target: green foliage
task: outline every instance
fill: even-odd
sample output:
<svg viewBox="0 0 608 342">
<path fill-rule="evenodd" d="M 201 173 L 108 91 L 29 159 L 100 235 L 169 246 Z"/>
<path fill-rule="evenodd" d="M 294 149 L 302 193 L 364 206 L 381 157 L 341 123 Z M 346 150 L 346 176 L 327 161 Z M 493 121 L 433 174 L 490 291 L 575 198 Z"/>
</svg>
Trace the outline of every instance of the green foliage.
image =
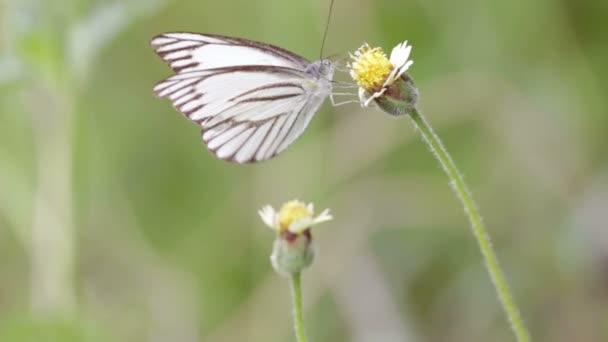
<svg viewBox="0 0 608 342">
<path fill-rule="evenodd" d="M 26 317 L 15 317 L 10 319 L 6 319 L 0 322 L 0 340 L 4 341 L 21 342 L 38 342 L 42 341 L 49 342 L 86 342 L 107 341 L 108 337 L 101 333 L 99 329 L 87 322 L 76 320 L 54 319 L 37 319 L 25 316 Z"/>
<path fill-rule="evenodd" d="M 366 295 L 380 290 L 396 307 L 380 306 L 380 311 L 392 315 L 391 327 L 421 341 L 511 341 L 511 336 L 496 303 L 466 221 L 441 172 L 408 122 L 353 104 L 334 108 L 324 106 L 302 138 L 279 157 L 259 165 L 235 165 L 217 160 L 201 145 L 199 129 L 150 92 L 154 83 L 172 73 L 147 45 L 152 36 L 165 31 L 186 30 L 241 36 L 277 44 L 311 59 L 317 59 L 328 1 L 173 1 L 3 0 L 0 9 L 0 341 L 289 341 L 292 335 L 287 284 L 273 273 L 268 261 L 273 237 L 255 214 L 263 204 L 276 205 L 295 197 L 332 209 L 335 219 L 315 236 L 320 253 L 312 268 L 302 275 L 307 331 L 312 342 L 356 340 L 353 317 L 368 309 Z M 606 21 L 606 3 L 589 0 L 573 3 L 564 1 L 456 2 L 349 1 L 337 0 L 325 51 L 345 55 L 365 42 L 389 49 L 406 38 L 414 46 L 411 73 L 420 91 L 420 106 L 453 154 L 477 200 L 533 337 L 539 341 L 606 341 L 606 273 L 605 210 L 608 199 L 608 158 L 605 152 L 608 123 Z M 20 317 L 20 312 L 37 311 L 35 299 L 47 295 L 39 272 L 52 275 L 64 250 L 53 245 L 71 239 L 64 265 L 71 272 L 64 292 L 71 294 L 73 319 Z M 343 288 L 356 275 L 378 277 L 371 288 Z M 34 248 L 33 237 L 41 233 L 45 239 Z M 347 306 L 339 289 L 351 294 Z"/>
</svg>

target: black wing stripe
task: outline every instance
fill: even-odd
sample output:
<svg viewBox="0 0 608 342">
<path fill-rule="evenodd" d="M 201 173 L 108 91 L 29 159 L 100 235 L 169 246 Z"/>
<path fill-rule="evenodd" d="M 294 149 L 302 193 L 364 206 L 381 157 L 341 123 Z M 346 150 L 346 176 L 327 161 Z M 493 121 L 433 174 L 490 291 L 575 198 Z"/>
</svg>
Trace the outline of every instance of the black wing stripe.
<svg viewBox="0 0 608 342">
<path fill-rule="evenodd" d="M 199 104 L 199 105 L 193 108 L 186 111 L 182 111 L 187 117 L 191 117 L 193 113 L 199 110 L 205 106 L 205 104 Z"/>
<path fill-rule="evenodd" d="M 305 92 L 304 88 L 302 86 L 295 83 L 287 82 L 278 82 L 280 83 L 275 83 L 261 86 L 247 91 L 235 96 L 227 101 L 234 101 L 244 96 L 270 89 L 277 88 L 297 88 L 303 91 L 301 93 Z"/>
<path fill-rule="evenodd" d="M 266 159 L 276 154 L 277 149 L 280 143 L 288 133 L 291 129 L 297 118 L 294 114 L 288 116 L 285 122 L 282 126 L 278 134 L 275 138 L 273 142 L 266 152 L 265 157 Z"/>
<path fill-rule="evenodd" d="M 178 108 L 182 105 L 191 100 L 199 98 L 200 99 L 201 94 L 197 94 L 190 89 L 185 89 L 187 92 L 185 94 L 181 94 L 177 97 L 172 98 L 174 108 Z"/>
<path fill-rule="evenodd" d="M 166 97 L 175 92 L 187 87 L 193 86 L 196 83 L 200 81 L 195 78 L 191 79 L 182 80 L 174 81 L 162 81 L 157 84 L 153 89 L 155 93 L 158 97 Z"/>
<path fill-rule="evenodd" d="M 277 124 L 273 127 L 273 131 L 269 132 L 269 137 L 267 141 L 261 149 L 259 159 L 268 159 L 266 157 L 269 153 L 269 151 L 272 147 L 277 139 L 287 120 L 289 116 L 284 116 L 277 118 Z"/>
<path fill-rule="evenodd" d="M 176 99 L 182 97 L 178 94 L 181 92 L 187 92 L 186 94 L 191 93 L 189 94 L 195 93 L 195 88 L 196 81 L 192 82 L 178 82 L 174 83 L 168 87 L 165 88 L 158 92 L 158 96 L 163 97 L 168 97 L 174 101 L 172 98 L 173 97 Z"/>
<path fill-rule="evenodd" d="M 300 78 L 308 78 L 309 76 L 304 72 L 296 69 L 279 66 L 259 65 L 240 65 L 238 66 L 231 66 L 227 67 L 213 68 L 202 70 L 189 71 L 184 73 L 179 73 L 169 77 L 157 83 L 157 85 L 167 82 L 172 82 L 195 79 L 202 80 L 218 75 L 237 72 L 261 72 L 269 74 L 280 74 Z"/>
<path fill-rule="evenodd" d="M 235 118 L 244 112 L 248 111 L 247 107 L 243 108 L 241 113 L 237 112 L 235 109 L 250 103 L 258 102 L 271 103 L 278 100 L 279 101 L 298 96 L 301 96 L 302 94 L 290 94 L 287 96 L 278 96 L 270 98 L 260 99 L 256 101 L 241 101 L 227 107 L 209 117 L 213 118 L 207 123 L 207 128 L 214 128 L 221 124 L 230 123 L 235 124 L 241 121 L 251 121 L 243 119 L 239 120 Z M 262 124 L 271 118 L 266 119 L 261 119 L 255 120 L 255 124 Z M 278 116 L 286 113 L 280 113 L 272 116 Z M 226 114 L 226 113 L 230 111 L 235 113 Z M 282 106 L 286 103 L 281 103 Z"/>
<path fill-rule="evenodd" d="M 195 62 L 184 63 L 180 63 L 183 61 L 175 61 L 173 65 L 173 69 L 178 73 L 182 72 L 183 70 L 190 69 L 198 67 L 199 63 Z"/>
<path fill-rule="evenodd" d="M 234 160 L 239 163 L 246 162 L 251 162 L 260 146 L 262 141 L 270 128 L 272 126 L 272 122 L 268 121 L 263 124 L 258 126 L 256 130 L 253 133 L 248 139 L 246 143 L 240 148 L 234 156 Z"/>
<path fill-rule="evenodd" d="M 202 93 L 198 93 L 192 92 L 190 97 L 187 100 L 174 103 L 174 107 L 181 111 L 190 111 L 192 107 L 194 107 L 198 105 L 199 104 L 204 104 L 200 100 L 204 94 Z"/>
<path fill-rule="evenodd" d="M 178 60 L 189 59 L 193 56 L 191 54 L 188 50 L 180 49 L 182 50 L 177 50 L 171 51 L 167 53 L 162 53 L 162 58 L 168 61 L 172 62 Z"/>
<path fill-rule="evenodd" d="M 221 148 L 235 139 L 245 131 L 250 128 L 254 128 L 254 133 L 261 129 L 265 129 L 264 137 L 260 139 L 260 140 L 251 156 L 246 159 L 251 159 L 259 149 L 277 122 L 286 117 L 289 112 L 285 112 L 273 117 L 263 120 L 253 122 L 249 121 L 237 122 L 226 120 L 224 121 L 222 126 L 217 125 L 213 128 L 203 128 L 203 139 L 211 151 L 218 152 L 220 148 Z M 268 125 L 268 130 L 263 127 Z"/>
<path fill-rule="evenodd" d="M 234 137 L 228 141 L 216 150 L 216 155 L 221 158 L 229 158 L 233 157 L 242 146 L 246 143 L 248 139 L 253 133 L 257 128 L 255 127 L 249 127 L 242 132 L 238 134 Z"/>
<path fill-rule="evenodd" d="M 286 146 L 284 147 L 283 145 L 286 140 L 290 135 L 294 127 L 296 127 L 300 120 L 304 119 L 301 115 L 301 114 L 307 107 L 307 105 L 308 101 L 306 101 L 295 115 L 292 114 L 295 118 L 288 132 L 284 135 L 279 144 L 277 144 L 274 152 L 275 154 L 281 152 Z"/>
<path fill-rule="evenodd" d="M 155 44 L 157 53 L 162 56 L 166 54 L 174 51 L 185 50 L 189 50 L 193 49 L 202 45 L 202 43 L 198 41 L 188 40 L 179 40 L 171 38 L 167 38 L 166 44 L 162 42 L 164 41 L 159 41 Z"/>
<path fill-rule="evenodd" d="M 204 104 L 200 99 L 202 98 L 203 94 L 197 94 L 190 100 L 189 100 L 183 104 L 176 108 L 186 114 L 186 112 L 192 112 L 192 109 L 199 106 Z"/>
<path fill-rule="evenodd" d="M 244 148 L 245 144 L 247 144 L 251 141 L 250 140 L 260 128 L 259 126 L 257 127 L 255 127 L 245 138 L 244 137 L 242 142 L 236 149 L 235 151 L 231 156 L 233 160 L 239 152 Z"/>
<path fill-rule="evenodd" d="M 301 94 L 303 93 L 289 93 L 291 94 L 287 94 L 272 96 L 261 97 L 249 98 L 239 101 L 238 103 L 259 102 L 268 102 L 272 101 L 285 99 L 303 95 Z"/>
<path fill-rule="evenodd" d="M 233 119 L 233 115 L 222 120 L 216 120 L 216 122 L 209 122 L 206 128 L 214 129 L 215 128 L 220 125 L 227 123 L 234 122 Z M 235 108 L 241 105 L 241 103 L 236 103 L 219 112 L 212 115 L 209 117 L 216 118 L 220 118 L 221 114 L 226 112 L 227 111 Z"/>
<path fill-rule="evenodd" d="M 233 66 L 214 68 L 204 70 L 207 71 L 220 73 L 241 72 L 262 72 L 274 74 L 289 74 L 293 76 L 302 77 L 309 77 L 305 72 L 300 70 L 281 66 L 265 65 L 240 65 L 236 66 Z"/>
<path fill-rule="evenodd" d="M 256 41 L 243 38 L 231 37 L 221 35 L 211 34 L 204 34 L 213 38 L 222 39 L 237 45 L 246 46 L 251 46 L 263 51 L 267 52 L 271 52 L 277 56 L 279 56 L 298 64 L 299 64 L 304 68 L 311 63 L 303 57 L 293 53 L 290 51 L 271 44 L 264 43 Z"/>
<path fill-rule="evenodd" d="M 238 126 L 230 127 L 213 134 L 208 140 L 205 140 L 205 133 L 210 131 L 205 128 L 203 134 L 203 139 L 207 145 L 210 150 L 215 151 L 221 147 L 227 142 L 229 141 L 237 135 L 244 131 L 247 127 L 247 125 L 242 125 Z"/>
<path fill-rule="evenodd" d="M 195 83 L 203 81 L 214 76 L 237 72 L 262 72 L 274 74 L 283 74 L 289 76 L 302 77 L 304 76 L 302 72 L 298 70 L 289 68 L 273 66 L 247 65 L 242 66 L 217 68 L 205 70 L 206 71 L 194 71 L 175 75 L 159 82 L 154 86 L 153 90 L 158 97 L 166 97 L 176 91 L 181 89 L 182 87 L 173 88 L 171 87 L 181 83 L 183 87 L 191 85 Z"/>
<path fill-rule="evenodd" d="M 184 88 L 171 93 L 167 97 L 172 101 L 174 105 L 176 104 L 177 100 L 183 100 L 186 95 L 193 94 L 192 88 L 190 87 L 184 87 Z"/>
<path fill-rule="evenodd" d="M 274 56 L 291 63 L 303 70 L 311 62 L 298 55 L 277 46 L 247 39 L 210 34 L 204 34 L 189 32 L 171 32 L 155 36 L 150 42 L 151 45 L 162 59 L 168 62 L 172 69 L 177 72 L 186 69 L 186 67 L 176 66 L 170 58 L 174 56 L 170 54 L 177 52 L 183 52 L 187 55 L 189 59 L 193 59 L 193 51 L 206 45 L 215 45 L 238 46 L 255 49 Z M 199 66 L 199 62 L 188 65 L 188 68 L 194 68 Z"/>
<path fill-rule="evenodd" d="M 267 149 L 267 145 L 269 145 L 273 142 L 268 140 L 276 126 L 277 122 L 282 118 L 286 118 L 283 116 L 281 117 L 274 117 L 272 123 L 270 127 L 267 131 L 258 148 L 255 153 L 252 157 L 256 160 L 261 160 L 264 154 L 263 152 Z"/>
</svg>

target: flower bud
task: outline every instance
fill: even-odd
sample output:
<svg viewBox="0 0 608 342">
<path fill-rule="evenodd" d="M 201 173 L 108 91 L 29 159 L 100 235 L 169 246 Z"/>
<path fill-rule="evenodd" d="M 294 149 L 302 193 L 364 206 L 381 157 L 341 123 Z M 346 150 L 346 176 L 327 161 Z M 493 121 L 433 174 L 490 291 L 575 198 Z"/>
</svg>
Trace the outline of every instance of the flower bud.
<svg viewBox="0 0 608 342">
<path fill-rule="evenodd" d="M 351 57 L 352 61 L 349 65 L 351 77 L 356 81 L 359 88 L 359 98 L 363 107 L 367 107 L 373 102 L 381 109 L 389 114 L 397 116 L 410 113 L 414 108 L 418 98 L 418 91 L 412 79 L 406 72 L 413 63 L 409 58 L 412 47 L 407 45 L 407 40 L 393 48 L 390 59 L 386 55 L 380 47 L 372 48 L 366 44 L 360 47 Z"/>
<path fill-rule="evenodd" d="M 411 77 L 405 73 L 391 85 L 387 86 L 385 91 L 379 96 L 372 98 L 372 93 L 366 90 L 365 90 L 361 97 L 364 102 L 370 99 L 383 111 L 391 115 L 397 116 L 409 114 L 415 107 L 418 99 L 419 93 Z"/>
<path fill-rule="evenodd" d="M 309 228 L 300 234 L 296 234 L 286 231 L 277 237 L 274 242 L 273 249 L 270 259 L 273 267 L 278 273 L 285 276 L 302 271 L 311 265 L 314 259 L 314 248 L 312 242 L 312 237 Z"/>
<path fill-rule="evenodd" d="M 309 266 L 314 259 L 314 249 L 312 243 L 312 236 L 310 227 L 333 219 L 327 208 L 316 217 L 314 215 L 314 207 L 312 203 L 306 204 L 297 200 L 293 200 L 285 203 L 278 212 L 268 205 L 264 207 L 259 211 L 259 215 L 266 225 L 276 232 L 276 237 L 270 259 L 273 266 L 278 273 L 284 275 L 290 275 L 294 273 L 300 272 Z"/>
</svg>

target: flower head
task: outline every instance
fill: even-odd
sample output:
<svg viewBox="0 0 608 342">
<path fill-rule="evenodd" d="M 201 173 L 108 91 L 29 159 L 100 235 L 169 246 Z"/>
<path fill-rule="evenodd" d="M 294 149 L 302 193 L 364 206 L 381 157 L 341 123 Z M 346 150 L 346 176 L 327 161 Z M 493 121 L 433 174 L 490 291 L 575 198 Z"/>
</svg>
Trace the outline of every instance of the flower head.
<svg viewBox="0 0 608 342">
<path fill-rule="evenodd" d="M 258 212 L 263 222 L 277 233 L 271 257 L 271 262 L 276 271 L 283 275 L 288 275 L 303 270 L 311 264 L 314 258 L 314 249 L 312 243 L 312 236 L 310 230 L 312 226 L 332 219 L 328 209 L 324 210 L 320 215 L 314 217 L 314 207 L 312 203 L 306 204 L 297 200 L 286 202 L 278 212 L 268 205 L 264 207 Z"/>
<path fill-rule="evenodd" d="M 351 57 L 354 61 L 348 66 L 351 68 L 350 75 L 356 81 L 358 85 L 367 89 L 373 89 L 381 87 L 393 69 L 393 66 L 382 49 L 378 47 L 372 48 L 366 43 L 358 49 Z"/>
<path fill-rule="evenodd" d="M 314 225 L 331 220 L 332 218 L 328 209 L 324 210 L 321 214 L 314 218 L 314 207 L 312 203 L 306 204 L 297 200 L 293 200 L 285 203 L 281 208 L 279 212 L 277 212 L 269 205 L 265 206 L 258 212 L 264 223 L 278 233 L 282 233 L 288 231 L 295 234 L 299 234 Z"/>
<path fill-rule="evenodd" d="M 374 101 L 384 110 L 395 115 L 406 113 L 416 102 L 418 93 L 413 83 L 406 72 L 413 63 L 409 58 L 412 47 L 407 45 L 407 40 L 393 48 L 389 59 L 380 47 L 371 48 L 367 43 L 360 47 L 351 57 L 352 61 L 349 65 L 351 77 L 356 81 L 359 87 L 359 95 L 362 106 L 367 107 Z"/>
</svg>

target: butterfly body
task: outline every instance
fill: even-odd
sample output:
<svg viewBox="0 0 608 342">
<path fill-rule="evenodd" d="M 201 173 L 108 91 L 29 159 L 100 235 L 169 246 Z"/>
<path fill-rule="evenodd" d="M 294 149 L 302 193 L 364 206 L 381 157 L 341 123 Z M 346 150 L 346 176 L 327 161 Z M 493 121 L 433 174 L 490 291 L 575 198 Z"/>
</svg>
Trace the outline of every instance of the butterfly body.
<svg viewBox="0 0 608 342">
<path fill-rule="evenodd" d="M 202 127 L 202 137 L 209 150 L 219 158 L 239 163 L 254 162 L 270 159 L 287 148 L 293 141 L 301 135 L 324 100 L 332 92 L 333 63 L 327 59 L 311 62 L 284 49 L 272 45 L 240 38 L 183 32 L 162 34 L 152 39 L 151 44 L 161 58 L 167 61 L 176 74 L 160 82 L 153 89 L 157 96 L 170 98 L 175 108 Z"/>
</svg>

